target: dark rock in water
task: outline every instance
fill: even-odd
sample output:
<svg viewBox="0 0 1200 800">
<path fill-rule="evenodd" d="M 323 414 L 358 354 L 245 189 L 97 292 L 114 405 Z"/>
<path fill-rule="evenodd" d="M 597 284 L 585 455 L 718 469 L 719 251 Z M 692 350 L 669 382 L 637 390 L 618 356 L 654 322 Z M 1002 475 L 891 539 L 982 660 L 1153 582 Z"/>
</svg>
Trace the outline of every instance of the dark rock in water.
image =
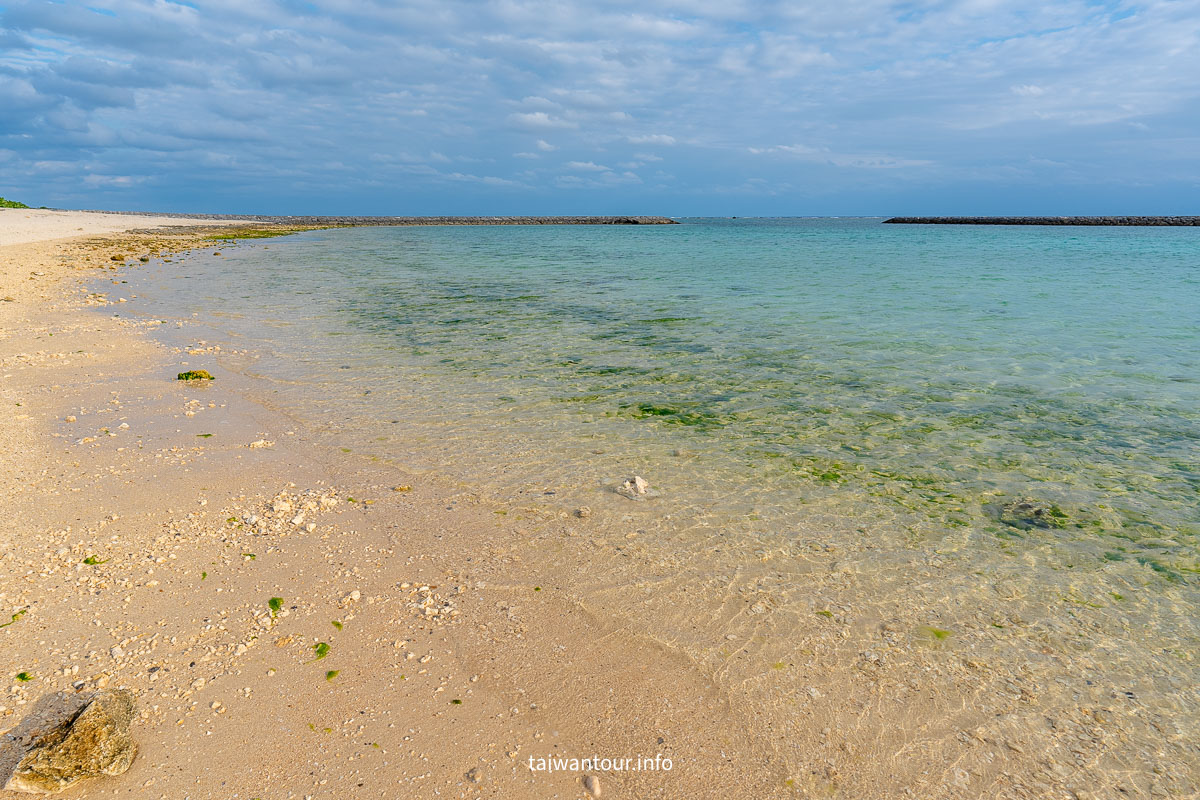
<svg viewBox="0 0 1200 800">
<path fill-rule="evenodd" d="M 136 754 L 136 748 L 129 731 L 134 713 L 134 697 L 126 690 L 106 690 L 90 696 L 61 692 L 43 696 L 18 726 L 6 734 L 0 742 L 0 775 L 5 790 L 39 794 L 48 794 L 62 791 L 89 777 L 120 775 L 129 768 Z"/>
<path fill-rule="evenodd" d="M 1009 526 L 1024 530 L 1033 528 L 1060 529 L 1066 527 L 1068 516 L 1056 505 L 1029 498 L 1022 498 L 1004 504 L 998 507 L 998 520 Z"/>
</svg>

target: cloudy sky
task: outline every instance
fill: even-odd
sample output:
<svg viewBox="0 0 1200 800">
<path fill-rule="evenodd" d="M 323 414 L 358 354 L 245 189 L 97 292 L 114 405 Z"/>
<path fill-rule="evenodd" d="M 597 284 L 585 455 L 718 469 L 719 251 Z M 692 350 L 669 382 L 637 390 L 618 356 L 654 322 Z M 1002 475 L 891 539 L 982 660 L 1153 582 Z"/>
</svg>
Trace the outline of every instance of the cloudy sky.
<svg viewBox="0 0 1200 800">
<path fill-rule="evenodd" d="M 766 0 L 474 0 L 194 0 L 0 0 L 0 195 L 55 207 L 282 213 L 633 213 L 766 215 L 932 213 L 1200 213 L 1200 0 L 1094 3 L 1071 0 L 941 0 L 937 2 Z"/>
</svg>

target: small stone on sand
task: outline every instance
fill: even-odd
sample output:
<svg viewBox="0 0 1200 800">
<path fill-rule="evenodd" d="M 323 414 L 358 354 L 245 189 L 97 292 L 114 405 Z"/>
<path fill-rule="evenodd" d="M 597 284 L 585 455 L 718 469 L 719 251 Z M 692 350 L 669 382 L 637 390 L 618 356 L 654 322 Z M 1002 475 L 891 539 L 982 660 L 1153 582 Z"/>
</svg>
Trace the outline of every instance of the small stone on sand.
<svg viewBox="0 0 1200 800">
<path fill-rule="evenodd" d="M 646 479 L 635 474 L 634 476 L 625 480 L 616 491 L 622 495 L 632 499 L 641 497 L 646 495 L 649 489 L 649 484 Z"/>
</svg>

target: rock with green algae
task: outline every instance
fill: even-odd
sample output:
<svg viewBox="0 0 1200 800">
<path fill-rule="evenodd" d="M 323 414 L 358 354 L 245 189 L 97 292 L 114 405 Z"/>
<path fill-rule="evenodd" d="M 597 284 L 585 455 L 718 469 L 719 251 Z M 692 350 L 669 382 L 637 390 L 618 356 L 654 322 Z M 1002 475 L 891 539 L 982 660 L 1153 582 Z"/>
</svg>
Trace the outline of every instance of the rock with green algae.
<svg viewBox="0 0 1200 800">
<path fill-rule="evenodd" d="M 0 738 L 0 779 L 6 779 L 2 788 L 11 791 L 39 794 L 48 794 L 60 792 L 87 778 L 120 775 L 129 768 L 136 754 L 136 747 L 129 730 L 134 714 L 134 699 L 130 692 L 118 689 L 102 691 L 91 695 L 59 692 L 43 696 L 19 725 Z"/>
<path fill-rule="evenodd" d="M 214 377 L 210 373 L 205 370 L 188 370 L 177 375 L 177 380 L 187 381 L 196 380 L 214 380 Z"/>
<path fill-rule="evenodd" d="M 1022 530 L 1028 530 L 1032 528 L 1059 529 L 1066 527 L 1068 516 L 1058 506 L 1031 498 L 1023 498 L 1001 505 L 999 512 L 999 520 L 1003 523 Z"/>
</svg>

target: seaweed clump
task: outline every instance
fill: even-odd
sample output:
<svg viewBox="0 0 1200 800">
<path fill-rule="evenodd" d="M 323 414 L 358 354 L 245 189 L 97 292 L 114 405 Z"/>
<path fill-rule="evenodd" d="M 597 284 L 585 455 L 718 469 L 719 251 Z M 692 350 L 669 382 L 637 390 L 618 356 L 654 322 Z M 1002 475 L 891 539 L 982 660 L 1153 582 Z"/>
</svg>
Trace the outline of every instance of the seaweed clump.
<svg viewBox="0 0 1200 800">
<path fill-rule="evenodd" d="M 205 370 L 189 370 L 184 372 L 178 373 L 177 380 L 185 381 L 200 380 L 214 380 L 214 377 L 210 373 Z"/>
<path fill-rule="evenodd" d="M 1006 525 L 1023 530 L 1029 530 L 1034 528 L 1049 529 L 1062 529 L 1067 526 L 1068 516 L 1059 506 L 1029 498 L 1024 498 L 1006 503 L 999 508 L 998 520 Z"/>
</svg>

